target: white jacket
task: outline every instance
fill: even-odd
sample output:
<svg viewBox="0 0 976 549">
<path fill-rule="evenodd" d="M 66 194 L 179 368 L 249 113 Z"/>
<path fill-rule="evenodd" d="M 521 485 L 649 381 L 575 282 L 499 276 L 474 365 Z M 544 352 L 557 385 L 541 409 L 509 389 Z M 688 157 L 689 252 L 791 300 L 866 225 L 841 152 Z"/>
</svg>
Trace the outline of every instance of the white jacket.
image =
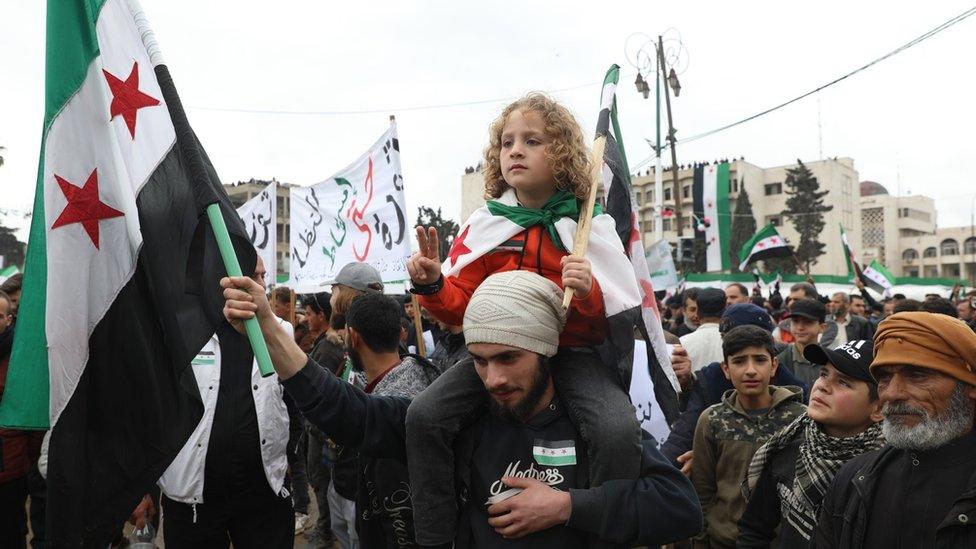
<svg viewBox="0 0 976 549">
<path fill-rule="evenodd" d="M 203 503 L 205 465 L 209 441 L 219 389 L 221 367 L 219 343 L 215 334 L 193 360 L 192 366 L 204 407 L 202 419 L 185 444 L 158 482 L 162 492 L 170 499 L 195 506 Z M 287 466 L 286 446 L 289 438 L 289 418 L 283 398 L 283 389 L 276 374 L 262 377 L 255 362 L 252 366 L 251 383 L 261 445 L 261 457 L 266 477 L 273 492 L 282 497 L 288 496 L 288 490 L 283 486 Z M 293 336 L 293 328 L 290 323 L 278 318 L 279 322 L 289 334 Z"/>
</svg>

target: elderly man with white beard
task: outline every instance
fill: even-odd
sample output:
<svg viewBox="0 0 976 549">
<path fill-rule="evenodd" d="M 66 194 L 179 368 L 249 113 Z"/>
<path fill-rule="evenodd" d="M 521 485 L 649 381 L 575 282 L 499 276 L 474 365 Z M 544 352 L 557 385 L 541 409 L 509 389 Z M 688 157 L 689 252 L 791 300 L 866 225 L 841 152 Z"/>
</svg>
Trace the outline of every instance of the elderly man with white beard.
<svg viewBox="0 0 976 549">
<path fill-rule="evenodd" d="M 945 315 L 922 312 L 906 312 L 893 315 L 880 324 L 875 339 L 875 358 L 871 367 L 883 406 L 883 432 L 888 444 L 879 450 L 856 457 L 839 470 L 819 512 L 813 546 L 836 548 L 886 547 L 976 547 L 976 434 L 973 429 L 976 404 L 976 336 L 963 322 Z"/>
</svg>

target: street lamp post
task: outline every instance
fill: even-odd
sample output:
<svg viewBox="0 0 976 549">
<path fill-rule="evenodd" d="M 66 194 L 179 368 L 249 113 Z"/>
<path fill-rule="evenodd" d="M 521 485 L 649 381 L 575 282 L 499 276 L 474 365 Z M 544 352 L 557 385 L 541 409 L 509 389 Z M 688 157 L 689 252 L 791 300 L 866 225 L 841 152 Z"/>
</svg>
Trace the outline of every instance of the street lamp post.
<svg viewBox="0 0 976 549">
<path fill-rule="evenodd" d="M 680 239 L 683 233 L 681 196 L 676 155 L 676 140 L 670 101 L 669 86 L 665 86 L 664 91 L 668 121 L 668 139 L 670 148 L 672 163 L 672 192 L 675 205 L 674 209 L 677 237 Z M 662 37 L 659 36 L 657 49 L 660 78 L 665 78 L 665 62 Z M 680 87 L 676 75 L 672 68 L 669 78 L 669 84 L 673 85 L 675 89 L 675 94 L 677 97 Z"/>
</svg>

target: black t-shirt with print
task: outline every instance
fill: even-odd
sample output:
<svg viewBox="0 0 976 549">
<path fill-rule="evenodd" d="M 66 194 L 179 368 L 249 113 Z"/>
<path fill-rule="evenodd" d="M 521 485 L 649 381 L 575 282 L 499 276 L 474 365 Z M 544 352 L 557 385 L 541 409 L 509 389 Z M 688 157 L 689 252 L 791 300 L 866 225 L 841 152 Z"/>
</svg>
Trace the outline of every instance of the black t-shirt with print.
<svg viewBox="0 0 976 549">
<path fill-rule="evenodd" d="M 469 504 L 473 511 L 469 515 L 471 521 L 473 540 L 476 547 L 547 548 L 569 549 L 586 546 L 589 536 L 564 526 L 558 526 L 515 540 L 504 540 L 488 523 L 486 500 L 506 490 L 500 479 L 506 476 L 534 478 L 564 492 L 577 487 L 577 469 L 575 452 L 578 445 L 575 427 L 560 403 L 553 401 L 549 406 L 527 423 L 510 422 L 489 414 L 483 423 L 483 432 L 474 454 L 472 465 L 472 498 Z"/>
</svg>

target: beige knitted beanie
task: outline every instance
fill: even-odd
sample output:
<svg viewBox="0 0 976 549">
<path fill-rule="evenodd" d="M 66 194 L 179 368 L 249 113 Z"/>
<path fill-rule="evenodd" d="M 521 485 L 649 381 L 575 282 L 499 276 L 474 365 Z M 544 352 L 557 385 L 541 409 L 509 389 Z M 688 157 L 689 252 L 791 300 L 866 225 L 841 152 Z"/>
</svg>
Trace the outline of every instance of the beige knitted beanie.
<svg viewBox="0 0 976 549">
<path fill-rule="evenodd" d="M 491 343 L 513 346 L 550 357 L 556 354 L 560 334 L 565 324 L 566 314 L 562 307 L 562 290 L 551 281 L 537 274 L 526 271 L 510 271 L 489 276 L 474 292 L 464 315 L 463 328 L 466 343 Z"/>
</svg>

